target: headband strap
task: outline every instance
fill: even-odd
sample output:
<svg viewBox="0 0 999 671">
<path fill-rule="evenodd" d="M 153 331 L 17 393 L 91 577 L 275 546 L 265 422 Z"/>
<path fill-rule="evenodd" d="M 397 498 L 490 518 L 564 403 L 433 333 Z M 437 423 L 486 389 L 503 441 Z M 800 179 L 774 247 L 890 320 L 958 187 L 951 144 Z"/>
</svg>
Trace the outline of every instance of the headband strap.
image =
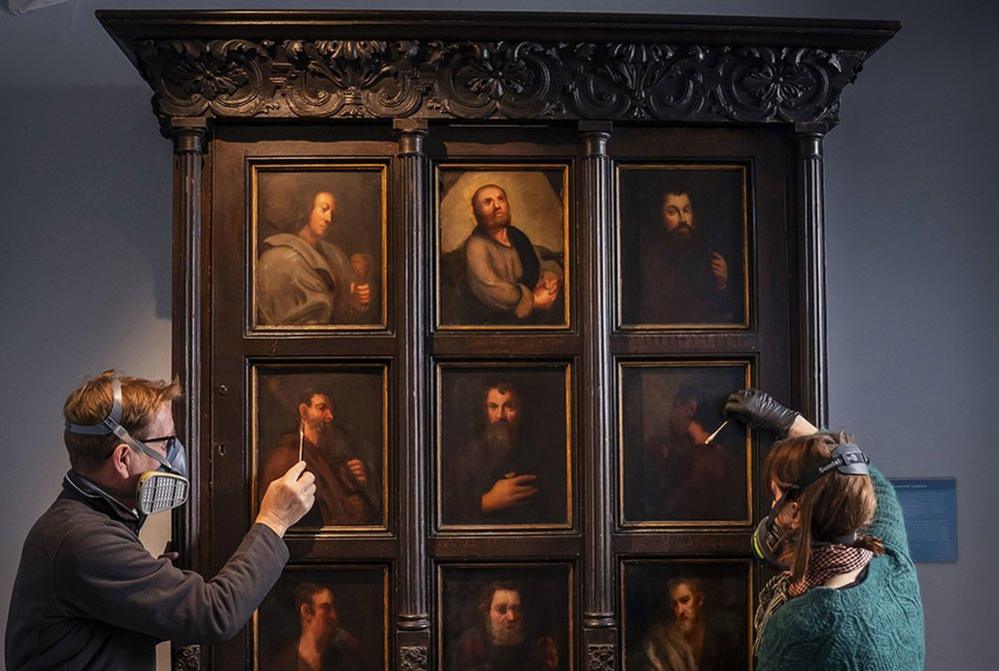
<svg viewBox="0 0 999 671">
<path fill-rule="evenodd" d="M 147 446 L 144 442 L 133 437 L 120 423 L 122 412 L 122 394 L 120 380 L 116 377 L 111 380 L 113 401 L 111 411 L 100 423 L 92 425 L 80 425 L 72 423 L 66 420 L 66 430 L 72 433 L 88 435 L 108 435 L 113 434 L 135 451 L 142 453 L 152 458 L 173 472 L 177 468 L 161 454 Z"/>
<path fill-rule="evenodd" d="M 87 435 L 103 435 L 114 434 L 121 438 L 125 438 L 122 434 L 127 433 L 120 424 L 122 413 L 122 394 L 120 380 L 116 377 L 111 379 L 112 390 L 112 406 L 110 412 L 101 422 L 91 425 L 74 424 L 67 419 L 65 425 L 66 430 L 72 433 Z"/>
<path fill-rule="evenodd" d="M 866 454 L 854 443 L 841 443 L 832 451 L 831 460 L 814 471 L 799 479 L 793 488 L 801 491 L 835 469 L 839 472 L 846 475 L 869 475 L 868 465 L 870 461 Z"/>
</svg>

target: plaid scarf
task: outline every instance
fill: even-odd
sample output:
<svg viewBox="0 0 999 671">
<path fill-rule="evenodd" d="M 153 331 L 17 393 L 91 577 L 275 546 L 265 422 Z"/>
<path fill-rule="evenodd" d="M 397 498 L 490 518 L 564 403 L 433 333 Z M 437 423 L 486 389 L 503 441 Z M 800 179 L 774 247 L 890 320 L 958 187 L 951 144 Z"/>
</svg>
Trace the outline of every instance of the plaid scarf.
<svg viewBox="0 0 999 671">
<path fill-rule="evenodd" d="M 814 548 L 805 577 L 801 581 L 793 582 L 790 573 L 786 571 L 775 576 L 761 590 L 758 607 L 754 616 L 754 625 L 755 637 L 753 651 L 755 657 L 767 623 L 774 613 L 790 600 L 804 594 L 810 589 L 824 585 L 833 576 L 863 568 L 870 562 L 874 555 L 869 549 L 838 545 L 820 545 Z"/>
<path fill-rule="evenodd" d="M 789 584 L 788 591 L 790 599 L 804 594 L 810 589 L 821 586 L 837 575 L 854 571 L 865 567 L 875 555 L 868 549 L 835 544 L 814 546 L 806 574 L 802 580 Z"/>
</svg>

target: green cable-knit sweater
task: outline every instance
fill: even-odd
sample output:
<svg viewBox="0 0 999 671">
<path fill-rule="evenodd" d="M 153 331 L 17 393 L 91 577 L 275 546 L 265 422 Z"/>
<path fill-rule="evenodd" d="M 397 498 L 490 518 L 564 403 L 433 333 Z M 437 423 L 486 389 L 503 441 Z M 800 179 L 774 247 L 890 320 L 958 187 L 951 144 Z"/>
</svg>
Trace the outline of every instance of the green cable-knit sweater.
<svg viewBox="0 0 999 671">
<path fill-rule="evenodd" d="M 758 651 L 757 671 L 917 671 L 923 669 L 925 656 L 923 614 L 915 568 L 910 557 L 901 509 L 893 488 L 880 472 L 871 467 L 871 476 L 877 498 L 877 513 L 868 533 L 883 539 L 886 552 L 870 561 L 865 579 L 852 587 L 837 589 L 819 587 L 789 601 L 773 614 L 763 630 Z"/>
</svg>

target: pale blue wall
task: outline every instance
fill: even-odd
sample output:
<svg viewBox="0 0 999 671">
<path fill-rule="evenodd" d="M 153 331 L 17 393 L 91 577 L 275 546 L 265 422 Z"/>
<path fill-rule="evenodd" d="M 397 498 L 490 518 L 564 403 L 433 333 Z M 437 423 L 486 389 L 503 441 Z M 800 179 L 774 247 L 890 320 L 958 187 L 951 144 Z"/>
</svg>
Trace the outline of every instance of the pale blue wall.
<svg viewBox="0 0 999 671">
<path fill-rule="evenodd" d="M 928 669 L 991 669 L 999 655 L 994 612 L 999 593 L 993 576 L 999 533 L 995 476 L 999 462 L 991 425 L 999 367 L 995 353 L 999 289 L 993 256 L 999 247 L 999 191 L 996 174 L 999 131 L 990 114 L 996 109 L 999 65 L 994 57 L 999 11 L 990 3 L 910 1 L 759 0 L 742 2 L 549 0 L 544 9 L 700 13 L 899 19 L 906 27 L 872 60 L 844 96 L 841 125 L 826 141 L 829 350 L 832 425 L 850 427 L 890 476 L 952 475 L 958 477 L 960 540 L 958 563 L 919 566 L 927 623 Z M 167 376 L 170 351 L 170 144 L 158 136 L 146 86 L 92 17 L 96 7 L 194 8 L 205 4 L 165 0 L 102 2 L 85 0 L 16 17 L 0 12 L 0 301 L 5 317 L 0 326 L 0 400 L 0 511 L 0 623 L 4 623 L 21 542 L 34 519 L 48 506 L 68 465 L 61 442 L 60 408 L 67 392 L 85 376 L 112 365 L 143 376 Z M 426 9 L 539 9 L 537 1 L 427 2 L 352 3 L 345 6 Z M 328 3 L 294 0 L 265 6 L 328 8 Z M 209 7 L 262 7 L 262 3 L 216 2 Z"/>
</svg>

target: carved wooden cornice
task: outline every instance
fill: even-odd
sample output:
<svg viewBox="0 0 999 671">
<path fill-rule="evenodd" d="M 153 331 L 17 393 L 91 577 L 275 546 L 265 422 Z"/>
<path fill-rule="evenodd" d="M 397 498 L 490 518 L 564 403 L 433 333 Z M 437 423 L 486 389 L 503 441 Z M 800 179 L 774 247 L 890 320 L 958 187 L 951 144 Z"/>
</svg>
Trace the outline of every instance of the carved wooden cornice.
<svg viewBox="0 0 999 671">
<path fill-rule="evenodd" d="M 400 12 L 395 13 L 321 12 L 98 12 L 99 18 L 154 90 L 154 110 L 164 123 L 178 117 L 265 119 L 389 118 L 460 119 L 585 119 L 714 123 L 796 123 L 828 129 L 837 123 L 841 90 L 856 77 L 866 58 L 898 30 L 898 23 L 745 19 L 691 17 Z"/>
</svg>

